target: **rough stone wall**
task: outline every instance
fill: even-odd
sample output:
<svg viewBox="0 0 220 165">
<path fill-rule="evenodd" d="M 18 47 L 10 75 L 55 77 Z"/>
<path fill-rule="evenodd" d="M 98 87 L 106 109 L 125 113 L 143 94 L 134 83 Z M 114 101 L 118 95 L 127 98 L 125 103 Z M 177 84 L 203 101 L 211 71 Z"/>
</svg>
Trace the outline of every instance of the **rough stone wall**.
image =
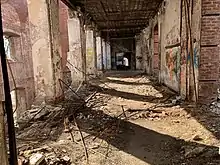
<svg viewBox="0 0 220 165">
<path fill-rule="evenodd" d="M 199 77 L 199 100 L 203 102 L 209 102 L 212 100 L 216 100 L 217 96 L 217 88 L 219 88 L 220 69 L 219 65 L 220 61 L 219 54 L 219 49 L 220 35 L 219 31 L 220 23 L 220 4 L 219 0 L 202 0 L 202 4 L 201 37 L 201 55 L 199 69 L 200 72 Z"/>
<path fill-rule="evenodd" d="M 6 1 L 2 1 L 3 28 L 3 30 L 7 35 L 11 35 L 13 38 L 13 49 L 12 58 L 14 59 L 9 62 L 12 69 L 12 71 L 16 81 L 16 87 L 20 88 L 24 88 L 25 92 L 25 96 L 17 96 L 20 97 L 25 97 L 26 101 L 26 103 L 22 108 L 30 107 L 34 99 L 34 85 L 33 66 L 32 55 L 31 51 L 30 38 L 29 23 L 28 14 L 27 1 L 25 0 L 19 0 L 21 1 L 13 0 L 8 0 Z M 10 86 L 12 91 L 14 88 L 14 84 L 12 81 L 12 77 L 10 72 L 9 70 Z M 0 96 L 2 100 L 3 98 L 2 91 Z M 3 83 L 1 78 L 1 89 L 2 87 L 2 83 Z M 14 36 L 17 35 L 17 37 Z"/>
</svg>

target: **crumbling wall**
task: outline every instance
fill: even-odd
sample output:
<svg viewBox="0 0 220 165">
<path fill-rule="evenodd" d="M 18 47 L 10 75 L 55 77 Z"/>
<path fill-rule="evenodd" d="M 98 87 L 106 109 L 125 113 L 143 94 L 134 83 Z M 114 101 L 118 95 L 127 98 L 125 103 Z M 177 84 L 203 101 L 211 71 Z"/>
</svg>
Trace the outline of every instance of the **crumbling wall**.
<svg viewBox="0 0 220 165">
<path fill-rule="evenodd" d="M 83 59 L 82 60 L 81 37 L 81 26 L 80 21 L 78 17 L 76 12 L 72 12 L 70 16 L 69 14 L 68 24 L 68 28 L 69 44 L 69 49 L 67 61 L 68 61 L 67 65 L 71 71 L 72 85 L 74 86 L 78 86 L 83 80 L 83 69 L 82 65 Z"/>
<path fill-rule="evenodd" d="M 59 82 L 59 79 L 62 78 L 61 59 L 60 39 L 59 22 L 59 4 L 58 0 L 45 1 L 41 1 L 29 0 L 28 7 L 30 23 L 31 37 L 31 44 L 33 60 L 34 76 L 35 81 L 36 99 L 37 103 L 43 101 L 54 101 L 61 97 L 61 90 Z"/>
<path fill-rule="evenodd" d="M 171 88 L 176 91 L 179 91 L 180 76 L 180 58 L 181 54 L 180 49 L 180 1 L 168 0 L 162 8 L 159 17 L 160 17 L 160 21 L 159 23 L 161 27 L 160 28 L 161 44 L 160 42 L 161 50 L 161 66 L 160 77 L 162 82 Z"/>
<path fill-rule="evenodd" d="M 181 8 L 181 1 L 169 0 L 164 2 L 159 10 L 159 13 L 155 17 L 150 20 L 149 25 L 138 37 L 139 41 L 138 40 L 137 51 L 143 58 L 143 62 L 142 69 L 146 71 L 149 74 L 153 74 L 155 71 L 155 65 L 159 65 L 159 79 L 161 83 L 163 83 L 174 90 L 181 93 L 183 99 L 187 95 L 191 95 L 190 98 L 195 100 L 194 86 L 196 86 L 197 96 L 198 94 L 198 86 L 199 82 L 198 78 L 199 74 L 200 47 L 200 43 L 201 19 L 201 0 L 197 0 L 190 4 L 190 15 L 192 22 L 191 28 L 193 44 L 193 57 L 194 61 L 192 66 L 191 64 L 190 47 L 189 40 L 187 40 L 186 29 L 185 9 L 183 0 L 182 11 Z M 154 34 L 155 27 L 158 27 L 158 36 Z M 158 55 L 159 59 L 155 59 L 155 51 L 158 51 Z M 195 71 L 195 79 L 193 73 L 193 66 Z M 157 42 L 157 38 L 159 41 Z"/>
<path fill-rule="evenodd" d="M 34 99 L 34 92 L 35 94 L 34 86 L 33 65 L 31 49 L 29 25 L 28 13 L 27 2 L 26 0 L 19 0 L 21 1 L 13 0 L 9 0 L 2 3 L 3 29 L 4 33 L 12 38 L 12 44 L 13 42 L 12 48 L 11 59 L 8 60 L 12 70 L 11 74 L 10 70 L 8 67 L 9 73 L 11 91 L 15 88 L 12 78 L 13 73 L 15 79 L 17 88 L 23 88 L 25 91 L 24 96 L 17 96 L 20 97 L 25 97 L 26 102 L 24 107 L 21 107 L 22 110 L 26 108 L 26 104 L 29 109 Z M 1 92 L 0 96 L 3 100 L 3 92 Z M 1 78 L 1 89 L 3 83 Z"/>
<path fill-rule="evenodd" d="M 59 14 L 60 30 L 61 46 L 61 51 L 62 63 L 62 67 L 65 73 L 66 69 L 66 67 L 65 69 L 67 62 L 67 54 L 69 50 L 68 32 L 68 10 L 69 10 L 67 6 L 61 1 L 59 1 Z"/>
</svg>

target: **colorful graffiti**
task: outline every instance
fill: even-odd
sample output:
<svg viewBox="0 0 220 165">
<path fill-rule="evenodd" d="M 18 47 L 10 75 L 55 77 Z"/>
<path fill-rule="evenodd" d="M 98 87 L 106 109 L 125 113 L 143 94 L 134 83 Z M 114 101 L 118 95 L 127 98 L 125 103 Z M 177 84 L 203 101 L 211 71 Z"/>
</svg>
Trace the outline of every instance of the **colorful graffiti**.
<svg viewBox="0 0 220 165">
<path fill-rule="evenodd" d="M 180 63 L 180 47 L 174 47 L 176 48 L 168 49 L 166 52 L 166 63 L 167 69 L 169 76 L 169 77 L 171 81 L 174 80 L 179 81 L 179 74 L 181 66 Z"/>
<path fill-rule="evenodd" d="M 194 61 L 193 60 L 194 66 L 197 70 L 199 66 L 199 47 L 198 43 L 194 43 L 193 48 L 194 46 L 193 53 L 193 59 Z M 191 58 L 190 53 L 189 53 L 187 57 L 187 62 L 190 63 Z"/>
</svg>

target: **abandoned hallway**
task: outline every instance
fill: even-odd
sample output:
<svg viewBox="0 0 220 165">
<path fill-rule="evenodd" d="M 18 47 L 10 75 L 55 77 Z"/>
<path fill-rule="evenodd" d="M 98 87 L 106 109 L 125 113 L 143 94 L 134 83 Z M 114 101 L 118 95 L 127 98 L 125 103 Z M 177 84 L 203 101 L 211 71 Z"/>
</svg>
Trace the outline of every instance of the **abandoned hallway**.
<svg viewBox="0 0 220 165">
<path fill-rule="evenodd" d="M 157 81 L 153 78 L 142 75 L 138 72 L 120 72 L 115 72 L 107 73 L 107 78 L 92 80 L 89 86 L 83 87 L 77 93 L 86 100 L 91 98 L 88 102 L 86 107 L 78 109 L 76 104 L 77 97 L 74 95 L 67 99 L 68 103 L 65 102 L 54 106 L 44 105 L 36 108 L 35 113 L 31 112 L 25 114 L 26 116 L 21 123 L 25 123 L 25 126 L 21 125 L 22 129 L 17 136 L 18 142 L 18 150 L 20 154 L 26 157 L 33 155 L 33 152 L 43 153 L 47 161 L 51 163 L 57 162 L 61 163 L 63 158 L 67 155 L 71 160 L 71 164 L 87 164 L 85 150 L 82 145 L 82 141 L 78 129 L 82 131 L 90 165 L 109 165 L 113 164 L 118 165 L 143 165 L 147 164 L 151 165 L 180 164 L 215 164 L 219 164 L 220 160 L 218 154 L 219 134 L 219 123 L 220 119 L 208 111 L 201 108 L 197 108 L 192 104 L 186 104 L 172 103 L 176 95 L 166 87 L 159 85 Z M 77 128 L 72 118 L 68 123 L 68 126 L 63 125 L 62 121 L 66 112 L 68 116 L 74 115 L 78 125 Z M 38 110 L 44 108 L 45 112 L 40 112 L 27 127 L 27 122 L 31 120 Z M 71 128 L 71 133 L 67 130 Z M 218 125 L 213 126 L 214 123 Z"/>
<path fill-rule="evenodd" d="M 3 165 L 59 165 L 126 165 L 220 165 L 220 71 L 219 34 L 220 20 L 220 0 L 71 0 L 1 0 L 0 46 L 1 61 L 0 92 L 1 105 L 0 110 L 0 160 Z"/>
</svg>

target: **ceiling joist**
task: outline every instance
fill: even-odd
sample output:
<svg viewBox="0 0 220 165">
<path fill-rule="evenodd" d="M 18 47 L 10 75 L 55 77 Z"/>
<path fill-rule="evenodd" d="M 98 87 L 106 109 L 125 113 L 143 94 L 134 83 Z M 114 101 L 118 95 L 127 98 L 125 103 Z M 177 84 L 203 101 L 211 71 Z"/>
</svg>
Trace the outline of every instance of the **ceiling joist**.
<svg viewBox="0 0 220 165">
<path fill-rule="evenodd" d="M 79 6 L 86 12 L 90 14 L 99 29 L 104 32 L 112 33 L 108 35 L 116 36 L 120 35 L 121 36 L 128 34 L 128 36 L 136 34 L 134 33 L 139 33 L 142 29 L 148 25 L 150 19 L 157 13 L 159 6 L 163 0 L 61 0 L 67 2 L 65 3 L 74 6 Z"/>
</svg>

